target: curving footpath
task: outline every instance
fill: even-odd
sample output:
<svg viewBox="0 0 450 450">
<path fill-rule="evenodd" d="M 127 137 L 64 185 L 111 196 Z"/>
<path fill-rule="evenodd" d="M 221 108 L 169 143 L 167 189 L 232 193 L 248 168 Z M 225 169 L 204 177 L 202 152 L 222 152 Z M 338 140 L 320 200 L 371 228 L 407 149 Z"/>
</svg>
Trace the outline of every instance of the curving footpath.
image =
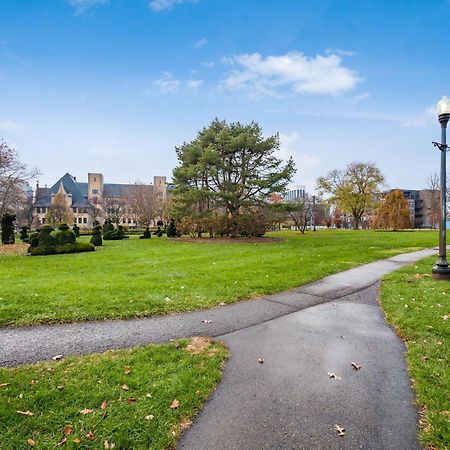
<svg viewBox="0 0 450 450">
<path fill-rule="evenodd" d="M 371 263 L 333 275 L 291 291 L 208 310 L 163 317 L 0 329 L 0 366 L 12 366 L 48 359 L 58 354 L 83 354 L 166 341 L 170 339 L 199 335 L 217 337 L 226 342 L 232 355 L 224 371 L 223 380 L 192 426 L 181 438 L 178 448 L 201 450 L 256 449 L 380 449 L 411 450 L 421 448 L 417 441 L 417 414 L 404 359 L 404 345 L 385 321 L 378 304 L 379 282 L 380 277 L 404 265 L 435 254 L 436 250 L 423 250 Z M 335 424 L 345 429 L 345 435 L 339 436 L 335 429 Z M 362 367 L 358 370 L 352 367 L 352 362 Z M 329 378 L 333 373 L 339 378 Z"/>
</svg>

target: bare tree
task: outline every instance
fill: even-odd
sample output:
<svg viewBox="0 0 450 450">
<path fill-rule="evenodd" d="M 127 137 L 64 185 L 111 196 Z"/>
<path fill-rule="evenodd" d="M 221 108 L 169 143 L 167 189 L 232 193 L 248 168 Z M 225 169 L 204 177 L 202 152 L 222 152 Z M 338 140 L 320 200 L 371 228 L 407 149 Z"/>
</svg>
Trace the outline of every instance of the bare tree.
<svg viewBox="0 0 450 450">
<path fill-rule="evenodd" d="M 127 196 L 127 204 L 131 212 L 134 216 L 138 225 L 148 227 L 154 222 L 157 217 L 161 215 L 161 208 L 160 204 L 161 202 L 158 195 L 154 190 L 154 186 L 137 181 L 136 181 L 134 185 L 128 189 Z"/>
<path fill-rule="evenodd" d="M 440 180 L 439 175 L 435 172 L 434 172 L 428 176 L 426 180 L 430 192 L 429 197 L 429 201 L 427 205 L 427 210 L 429 215 L 430 221 L 432 228 L 436 228 L 439 222 L 440 218 Z"/>
<path fill-rule="evenodd" d="M 40 172 L 36 169 L 28 169 L 26 165 L 20 162 L 18 154 L 15 149 L 8 146 L 4 141 L 0 141 L 0 218 L 6 213 L 15 211 L 18 205 L 26 200 L 26 193 L 25 189 L 28 182 L 37 176 Z"/>
<path fill-rule="evenodd" d="M 103 205 L 105 213 L 108 219 L 114 224 L 119 225 L 123 221 L 126 205 L 125 201 L 111 196 L 103 196 Z"/>
<path fill-rule="evenodd" d="M 17 220 L 19 224 L 26 224 L 30 229 L 33 224 L 34 220 L 36 217 L 36 199 L 33 198 L 33 195 L 26 195 L 24 200 L 17 210 Z"/>
<path fill-rule="evenodd" d="M 304 235 L 308 225 L 311 221 L 313 216 L 313 203 L 307 195 L 303 198 L 298 198 L 283 204 L 284 209 L 287 213 L 297 229 Z"/>
<path fill-rule="evenodd" d="M 98 225 L 99 221 L 99 219 L 103 218 L 105 214 L 101 200 L 96 196 L 95 196 L 89 200 L 89 205 L 86 209 L 87 213 L 91 216 L 92 220 L 94 226 Z"/>
</svg>

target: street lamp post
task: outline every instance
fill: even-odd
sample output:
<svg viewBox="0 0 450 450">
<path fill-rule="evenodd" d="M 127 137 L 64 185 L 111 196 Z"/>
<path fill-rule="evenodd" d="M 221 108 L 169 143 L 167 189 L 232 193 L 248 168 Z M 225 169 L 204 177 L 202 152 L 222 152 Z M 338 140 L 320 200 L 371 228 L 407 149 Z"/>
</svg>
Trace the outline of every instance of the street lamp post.
<svg viewBox="0 0 450 450">
<path fill-rule="evenodd" d="M 449 148 L 446 143 L 446 131 L 450 116 L 450 100 L 446 95 L 438 102 L 437 107 L 438 119 L 441 126 L 441 143 L 432 142 L 441 152 L 440 192 L 441 206 L 441 218 L 439 226 L 439 257 L 435 265 L 432 270 L 432 277 L 436 279 L 441 279 L 450 280 L 450 270 L 446 255 L 446 154 Z"/>
</svg>

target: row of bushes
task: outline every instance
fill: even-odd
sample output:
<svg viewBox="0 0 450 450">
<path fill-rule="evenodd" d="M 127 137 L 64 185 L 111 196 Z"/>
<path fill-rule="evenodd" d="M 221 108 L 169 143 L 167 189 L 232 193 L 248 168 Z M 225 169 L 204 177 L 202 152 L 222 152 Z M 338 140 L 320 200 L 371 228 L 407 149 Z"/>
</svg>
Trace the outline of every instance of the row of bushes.
<svg viewBox="0 0 450 450">
<path fill-rule="evenodd" d="M 266 220 L 263 214 L 259 213 L 247 213 L 245 214 L 239 214 L 233 217 L 226 214 L 217 214 L 212 216 L 202 215 L 192 215 L 188 217 L 183 217 L 177 225 L 178 232 L 182 234 L 188 234 L 193 237 L 199 236 L 203 233 L 209 233 L 210 236 L 228 236 L 235 237 L 239 236 L 254 237 L 259 237 L 264 235 L 266 231 Z"/>
</svg>

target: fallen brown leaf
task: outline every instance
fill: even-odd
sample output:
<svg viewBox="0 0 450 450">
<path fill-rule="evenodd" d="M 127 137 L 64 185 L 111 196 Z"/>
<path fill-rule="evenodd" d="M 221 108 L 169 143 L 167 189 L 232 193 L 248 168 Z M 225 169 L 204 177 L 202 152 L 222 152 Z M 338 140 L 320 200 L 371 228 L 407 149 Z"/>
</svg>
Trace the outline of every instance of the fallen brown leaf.
<svg viewBox="0 0 450 450">
<path fill-rule="evenodd" d="M 104 410 L 106 409 L 108 405 L 106 400 L 104 400 L 101 405 L 101 409 Z"/>
<path fill-rule="evenodd" d="M 351 364 L 352 368 L 356 369 L 354 370 L 359 370 L 361 369 L 361 365 L 356 364 L 358 363 L 352 362 Z"/>
<path fill-rule="evenodd" d="M 150 415 L 152 414 L 145 416 L 144 419 L 147 420 L 152 420 L 154 417 L 154 415 Z"/>
<path fill-rule="evenodd" d="M 34 446 L 36 444 L 34 440 L 30 438 L 27 440 L 27 444 L 30 446 Z"/>
<path fill-rule="evenodd" d="M 128 404 L 134 404 L 138 401 L 133 397 L 129 397 L 127 400 Z"/>
<path fill-rule="evenodd" d="M 63 431 L 64 435 L 66 436 L 70 435 L 73 431 L 73 427 L 70 425 L 66 425 Z"/>
<path fill-rule="evenodd" d="M 126 391 L 130 390 L 129 389 L 128 385 L 124 384 L 123 386 L 122 384 L 122 389 Z"/>
<path fill-rule="evenodd" d="M 192 424 L 192 419 L 191 421 L 188 417 L 187 419 L 182 420 L 181 424 L 180 422 L 180 427 L 181 431 L 184 431 L 188 429 Z"/>
<path fill-rule="evenodd" d="M 86 408 L 82 410 L 81 409 L 80 414 L 84 415 L 93 413 L 93 410 L 88 408 Z"/>
<path fill-rule="evenodd" d="M 131 368 L 129 367 L 125 367 L 124 369 L 124 373 L 127 375 L 131 373 Z"/>
<path fill-rule="evenodd" d="M 5 387 L 11 384 L 9 383 L 2 383 L 1 382 L 0 387 Z"/>
<path fill-rule="evenodd" d="M 179 407 L 180 403 L 177 399 L 174 399 L 170 406 L 171 409 L 175 409 Z"/>
<path fill-rule="evenodd" d="M 18 413 L 22 415 L 29 416 L 33 416 L 34 414 L 30 411 L 26 410 L 28 411 L 21 411 L 17 410 L 17 414 Z"/>
<path fill-rule="evenodd" d="M 335 426 L 335 430 L 339 436 L 344 436 L 346 433 L 345 428 L 342 427 L 336 424 Z"/>
<path fill-rule="evenodd" d="M 261 365 L 262 364 L 264 363 L 264 359 L 263 358 L 259 358 L 258 361 Z"/>
<path fill-rule="evenodd" d="M 103 448 L 106 449 L 111 449 L 115 448 L 115 444 L 113 443 L 111 443 L 106 440 L 105 440 L 103 444 Z"/>
<path fill-rule="evenodd" d="M 32 379 L 30 382 L 31 386 L 32 385 L 38 384 L 38 380 Z"/>
<path fill-rule="evenodd" d="M 87 439 L 92 441 L 95 440 L 95 436 L 92 432 L 88 432 L 85 436 Z"/>
<path fill-rule="evenodd" d="M 78 438 L 74 438 L 72 441 L 73 443 L 78 444 L 82 441 Z"/>
<path fill-rule="evenodd" d="M 335 379 L 339 380 L 342 378 L 338 376 L 334 373 L 327 372 L 328 375 L 330 379 Z"/>
<path fill-rule="evenodd" d="M 55 445 L 58 446 L 56 447 L 64 445 L 67 441 L 67 438 L 65 437 Z"/>
<path fill-rule="evenodd" d="M 63 385 L 59 385 L 58 384 L 57 389 L 60 390 L 64 389 L 65 386 Z"/>
<path fill-rule="evenodd" d="M 212 320 L 203 319 L 202 322 L 203 323 L 208 324 L 212 323 Z"/>
<path fill-rule="evenodd" d="M 52 357 L 52 360 L 57 361 L 58 361 L 63 359 L 63 355 L 56 355 Z"/>
</svg>

